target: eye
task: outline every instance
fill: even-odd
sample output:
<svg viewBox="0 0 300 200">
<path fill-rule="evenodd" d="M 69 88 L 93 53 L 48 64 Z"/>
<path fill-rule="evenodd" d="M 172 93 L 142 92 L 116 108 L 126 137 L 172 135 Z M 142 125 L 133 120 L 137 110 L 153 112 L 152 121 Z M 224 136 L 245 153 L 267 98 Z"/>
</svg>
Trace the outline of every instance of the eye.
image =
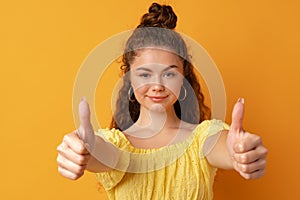
<svg viewBox="0 0 300 200">
<path fill-rule="evenodd" d="M 143 78 L 147 78 L 150 77 L 150 74 L 146 73 L 141 73 L 143 74 L 138 75 Z"/>
<path fill-rule="evenodd" d="M 173 72 L 168 72 L 164 74 L 163 77 L 170 78 L 175 76 L 175 73 Z"/>
</svg>

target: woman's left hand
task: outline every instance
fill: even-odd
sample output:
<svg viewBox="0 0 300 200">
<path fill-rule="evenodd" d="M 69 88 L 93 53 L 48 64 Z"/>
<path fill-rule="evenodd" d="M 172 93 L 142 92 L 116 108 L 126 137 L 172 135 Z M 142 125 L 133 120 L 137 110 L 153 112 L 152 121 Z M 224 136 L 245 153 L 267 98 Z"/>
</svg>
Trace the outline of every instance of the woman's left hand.
<svg viewBox="0 0 300 200">
<path fill-rule="evenodd" d="M 257 135 L 246 132 L 243 130 L 242 126 L 244 111 L 244 99 L 240 98 L 234 107 L 232 114 L 232 123 L 229 130 L 227 140 L 227 147 L 232 157 L 233 167 L 240 175 L 246 179 L 256 179 L 261 177 L 265 174 L 266 162 L 266 158 L 268 151 L 262 142 L 262 139 Z"/>
</svg>

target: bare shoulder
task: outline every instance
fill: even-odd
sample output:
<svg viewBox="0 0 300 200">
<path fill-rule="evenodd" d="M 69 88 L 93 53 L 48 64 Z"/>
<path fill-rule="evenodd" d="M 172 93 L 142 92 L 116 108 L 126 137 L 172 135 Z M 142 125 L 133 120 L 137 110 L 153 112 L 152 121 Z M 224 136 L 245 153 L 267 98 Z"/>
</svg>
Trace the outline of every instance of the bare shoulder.
<svg viewBox="0 0 300 200">
<path fill-rule="evenodd" d="M 186 122 L 181 120 L 181 122 L 179 128 L 179 129 L 184 130 L 190 132 L 191 132 L 200 124 L 194 124 Z"/>
</svg>

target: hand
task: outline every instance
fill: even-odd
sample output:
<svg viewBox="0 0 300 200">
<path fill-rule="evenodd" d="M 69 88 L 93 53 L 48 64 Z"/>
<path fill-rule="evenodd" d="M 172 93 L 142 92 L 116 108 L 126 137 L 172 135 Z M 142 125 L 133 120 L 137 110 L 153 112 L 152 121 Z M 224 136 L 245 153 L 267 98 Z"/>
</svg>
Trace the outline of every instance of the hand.
<svg viewBox="0 0 300 200">
<path fill-rule="evenodd" d="M 64 136 L 62 143 L 57 147 L 58 155 L 57 160 L 59 173 L 63 176 L 70 179 L 75 180 L 79 178 L 83 175 L 86 168 L 87 164 L 91 157 L 90 153 L 93 149 L 95 140 L 94 131 L 92 126 L 90 122 L 90 113 L 89 106 L 84 97 L 79 104 L 79 111 L 80 125 L 79 129 L 72 132 Z"/>
<path fill-rule="evenodd" d="M 261 177 L 265 174 L 266 162 L 266 158 L 268 151 L 264 146 L 260 137 L 254 134 L 249 133 L 244 131 L 242 127 L 243 118 L 244 112 L 244 99 L 240 98 L 234 107 L 232 114 L 232 124 L 231 124 L 227 139 L 227 146 L 229 151 L 232 156 L 233 160 L 233 166 L 236 171 L 240 173 L 240 175 L 246 179 L 256 179 Z"/>
</svg>

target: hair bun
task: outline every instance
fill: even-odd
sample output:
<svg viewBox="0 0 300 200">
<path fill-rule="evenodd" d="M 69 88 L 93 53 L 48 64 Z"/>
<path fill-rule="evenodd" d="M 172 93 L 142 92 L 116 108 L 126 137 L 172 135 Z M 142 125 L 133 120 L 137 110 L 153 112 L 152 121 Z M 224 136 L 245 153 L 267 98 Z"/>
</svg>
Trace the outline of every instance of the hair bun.
<svg viewBox="0 0 300 200">
<path fill-rule="evenodd" d="M 150 7 L 148 11 L 150 12 L 148 13 L 158 13 L 161 9 L 162 6 L 161 5 L 157 3 L 153 3 Z"/>
<path fill-rule="evenodd" d="M 177 21 L 177 17 L 173 10 L 171 6 L 165 5 L 161 5 L 157 3 L 153 3 L 150 7 L 148 11 L 150 12 L 145 14 L 144 14 L 141 20 L 141 22 L 138 28 L 143 27 L 159 27 L 163 28 L 174 29 L 176 26 Z"/>
</svg>

